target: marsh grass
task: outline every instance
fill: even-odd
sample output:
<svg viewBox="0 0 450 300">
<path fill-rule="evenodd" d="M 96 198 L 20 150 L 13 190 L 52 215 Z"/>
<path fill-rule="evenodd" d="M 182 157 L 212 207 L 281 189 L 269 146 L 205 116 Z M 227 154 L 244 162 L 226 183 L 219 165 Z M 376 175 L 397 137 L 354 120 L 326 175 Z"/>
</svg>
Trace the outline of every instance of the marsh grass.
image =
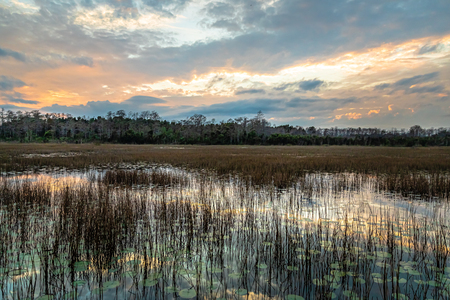
<svg viewBox="0 0 450 300">
<path fill-rule="evenodd" d="M 184 186 L 187 184 L 187 180 L 180 174 L 176 174 L 167 170 L 157 169 L 149 171 L 137 170 L 108 170 L 102 175 L 97 177 L 96 179 L 100 183 L 108 185 L 124 185 L 130 187 L 136 185 L 151 185 L 156 186 L 167 187 L 176 185 L 180 185 Z"/>
<path fill-rule="evenodd" d="M 0 178 L 0 299 L 173 299 L 247 298 L 252 299 L 337 299 L 445 299 L 450 296 L 449 231 L 448 180 L 447 151 L 442 149 L 397 149 L 391 153 L 370 149 L 363 153 L 354 148 L 290 148 L 188 147 L 181 149 L 146 147 L 52 145 L 48 148 L 35 147 L 34 153 L 79 152 L 75 157 L 57 157 L 22 156 L 32 150 L 25 147 L 21 150 L 8 145 L 2 152 L 3 172 L 16 171 Z M 34 171 L 53 175 L 44 177 L 33 176 Z M 76 180 L 65 179 L 71 174 L 79 174 Z M 378 165 L 388 160 L 392 165 Z"/>
<path fill-rule="evenodd" d="M 450 286 L 448 256 L 448 221 L 438 214 L 428 217 L 417 217 L 414 203 L 401 212 L 380 207 L 376 214 L 366 202 L 352 199 L 352 193 L 362 193 L 371 183 L 354 174 L 335 176 L 315 173 L 302 178 L 294 188 L 284 189 L 253 186 L 238 177 L 220 178 L 199 172 L 186 177 L 189 185 L 156 186 L 133 182 L 129 185 L 110 185 L 98 180 L 67 181 L 56 185 L 52 181 L 0 178 L 1 215 L 0 258 L 2 299 L 19 299 L 49 295 L 55 298 L 112 299 L 162 299 L 182 297 L 202 299 L 252 297 L 281 299 L 298 294 L 306 299 L 327 298 L 369 298 L 389 299 L 393 297 L 432 298 L 447 297 Z M 327 200 L 319 206 L 316 202 L 319 198 Z"/>
<path fill-rule="evenodd" d="M 57 144 L 1 144 L 0 151 L 0 166 L 3 172 L 16 171 L 37 171 L 41 168 L 90 169 L 94 166 L 105 167 L 115 167 L 121 164 L 136 164 L 141 163 L 182 167 L 198 170 L 214 171 L 219 175 L 239 174 L 243 180 L 250 180 L 254 185 L 272 184 L 278 187 L 288 187 L 305 173 L 316 172 L 325 172 L 334 173 L 351 172 L 367 174 L 406 174 L 419 171 L 435 174 L 447 175 L 450 170 L 450 151 L 449 147 L 419 148 L 348 147 L 301 147 L 251 146 L 247 147 L 237 146 L 191 146 L 175 147 L 156 145 L 106 145 L 96 146 L 91 144 L 83 145 Z M 70 152 L 78 155 L 65 156 Z"/>
</svg>

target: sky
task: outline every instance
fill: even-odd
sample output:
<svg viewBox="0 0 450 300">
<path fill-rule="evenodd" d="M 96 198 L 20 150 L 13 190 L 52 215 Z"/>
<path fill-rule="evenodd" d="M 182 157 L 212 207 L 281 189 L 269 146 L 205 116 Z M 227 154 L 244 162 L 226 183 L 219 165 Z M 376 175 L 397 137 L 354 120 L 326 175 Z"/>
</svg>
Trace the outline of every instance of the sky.
<svg viewBox="0 0 450 300">
<path fill-rule="evenodd" d="M 134 111 L 155 110 L 166 120 L 181 120 L 198 113 L 217 121 L 240 117 L 254 117 L 260 110 L 273 125 L 291 124 L 295 126 L 407 128 L 416 124 L 427 128 L 450 127 L 450 0 L 225 0 L 221 1 L 199 0 L 0 0 L 0 106 L 7 110 L 40 110 L 44 112 L 69 113 L 75 116 L 105 116 L 108 111 Z"/>
</svg>

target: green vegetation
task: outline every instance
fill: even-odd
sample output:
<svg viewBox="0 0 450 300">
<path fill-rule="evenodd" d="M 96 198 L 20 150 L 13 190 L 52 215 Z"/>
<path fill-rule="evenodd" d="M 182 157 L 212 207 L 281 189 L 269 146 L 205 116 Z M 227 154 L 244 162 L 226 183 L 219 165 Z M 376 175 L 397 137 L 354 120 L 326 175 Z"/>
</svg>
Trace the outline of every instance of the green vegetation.
<svg viewBox="0 0 450 300">
<path fill-rule="evenodd" d="M 37 110 L 23 113 L 1 110 L 0 115 L 1 120 L 0 131 L 0 141 L 41 142 L 59 142 L 82 143 L 90 142 L 101 143 L 146 144 L 192 144 L 215 145 L 343 145 L 376 146 L 450 146 L 450 132 L 449 128 L 429 129 L 424 129 L 417 125 L 413 126 L 408 130 L 368 128 L 321 128 L 284 125 L 280 126 L 272 126 L 260 111 L 254 118 L 245 118 L 241 117 L 217 123 L 213 120 L 208 121 L 205 116 L 197 114 L 183 120 L 169 122 L 161 119 L 156 112 L 145 111 L 140 113 L 131 112 L 127 114 L 122 110 L 115 112 L 110 112 L 104 117 L 99 116 L 95 118 L 75 117 L 65 114 L 42 114 Z"/>
</svg>

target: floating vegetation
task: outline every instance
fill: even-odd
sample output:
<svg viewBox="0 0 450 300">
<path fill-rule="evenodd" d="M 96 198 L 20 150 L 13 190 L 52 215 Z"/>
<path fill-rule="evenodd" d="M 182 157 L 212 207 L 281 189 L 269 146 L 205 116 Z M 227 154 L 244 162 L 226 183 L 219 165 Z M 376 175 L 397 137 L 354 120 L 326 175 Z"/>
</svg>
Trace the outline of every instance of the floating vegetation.
<svg viewBox="0 0 450 300">
<path fill-rule="evenodd" d="M 250 298 L 297 299 L 445 299 L 450 296 L 449 229 L 449 204 L 441 197 L 423 199 L 422 194 L 381 188 L 377 178 L 353 173 L 339 173 L 309 172 L 298 178 L 293 185 L 281 188 L 270 184 L 261 185 L 251 184 L 239 175 L 221 176 L 214 174 L 167 167 L 141 167 L 137 165 L 126 169 L 112 169 L 82 172 L 51 173 L 47 175 L 0 176 L 0 299 L 223 299 Z"/>
</svg>

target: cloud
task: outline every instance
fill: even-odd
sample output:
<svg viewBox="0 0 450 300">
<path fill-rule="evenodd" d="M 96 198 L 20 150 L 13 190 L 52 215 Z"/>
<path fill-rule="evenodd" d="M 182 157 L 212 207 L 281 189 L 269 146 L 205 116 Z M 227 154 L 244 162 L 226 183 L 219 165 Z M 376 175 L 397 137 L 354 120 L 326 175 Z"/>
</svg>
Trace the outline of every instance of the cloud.
<svg viewBox="0 0 450 300">
<path fill-rule="evenodd" d="M 118 103 L 107 101 L 90 101 L 85 105 L 66 105 L 54 104 L 50 106 L 43 107 L 42 110 L 46 112 L 65 113 L 69 113 L 73 115 L 80 116 L 86 115 L 91 116 L 96 116 L 105 115 L 109 111 L 116 111 L 121 110 L 137 112 L 141 111 L 150 110 L 167 111 L 168 107 L 155 106 L 154 104 L 166 103 L 165 100 L 153 97 L 145 96 L 135 96 Z"/>
<path fill-rule="evenodd" d="M 313 113 L 321 115 L 330 113 L 336 109 L 348 104 L 356 102 L 361 99 L 351 98 L 332 98 L 328 99 L 318 98 L 304 98 L 296 97 L 291 99 L 282 98 L 274 99 L 262 98 L 252 99 L 248 99 L 219 103 L 206 106 L 194 107 L 190 108 L 182 113 L 173 115 L 176 118 L 183 118 L 187 115 L 202 114 L 208 117 L 212 117 L 226 119 L 230 117 L 244 116 L 245 115 L 250 116 L 256 114 L 259 110 L 267 115 L 287 117 L 309 117 Z"/>
<path fill-rule="evenodd" d="M 427 86 L 417 87 L 415 86 L 431 82 L 438 78 L 440 72 L 433 72 L 429 73 L 401 79 L 391 84 L 387 83 L 379 84 L 374 87 L 375 90 L 380 90 L 391 89 L 391 93 L 396 92 L 394 91 L 404 90 L 406 94 L 419 93 L 438 93 L 442 92 L 445 88 L 443 85 Z"/>
<path fill-rule="evenodd" d="M 18 106 L 11 104 L 0 104 L 0 111 L 3 107 L 3 109 L 8 110 L 29 110 L 29 108 L 25 107 Z"/>
<path fill-rule="evenodd" d="M 20 98 L 11 98 L 9 99 L 8 100 L 8 101 L 13 103 L 30 104 L 38 104 L 41 102 L 33 100 L 28 100 Z"/>
<path fill-rule="evenodd" d="M 419 84 L 431 81 L 431 80 L 436 78 L 439 74 L 439 72 L 433 72 L 427 74 L 414 76 L 412 77 L 406 78 L 396 81 L 393 85 L 393 87 L 409 87 L 413 85 Z"/>
<path fill-rule="evenodd" d="M 299 85 L 300 89 L 307 91 L 315 90 L 324 85 L 325 83 L 324 81 L 316 79 L 311 79 L 313 80 L 306 80 L 299 82 Z"/>
<path fill-rule="evenodd" d="M 78 65 L 92 67 L 93 65 L 93 59 L 89 57 L 82 56 L 80 57 L 76 57 L 70 58 L 70 61 Z"/>
<path fill-rule="evenodd" d="M 370 2 L 338 0 L 312 1 L 282 0 L 270 2 L 251 0 L 238 1 L 232 0 L 196 2 L 182 0 L 166 1 L 102 0 L 64 1 L 36 1 L 40 9 L 34 14 L 13 14 L 7 9 L 0 10 L 2 42 L 22 51 L 37 53 L 43 56 L 55 50 L 68 56 L 78 57 L 84 53 L 101 58 L 117 69 L 140 72 L 152 77 L 164 80 L 166 76 L 179 79 L 206 72 L 225 66 L 236 69 L 264 73 L 277 71 L 295 62 L 312 58 L 316 60 L 351 51 L 356 51 L 384 44 L 449 33 L 446 12 L 450 10 L 450 1 L 419 1 L 395 4 L 389 0 Z M 168 25 L 163 28 L 122 28 L 97 30 L 75 23 L 75 15 L 86 9 L 101 11 L 104 6 L 113 8 L 112 20 L 119 24 L 124 20 L 139 20 L 144 14 L 155 13 L 178 21 L 177 26 Z M 234 32 L 224 35 L 218 33 L 208 39 L 200 32 L 204 30 L 196 25 L 196 16 L 205 10 L 207 23 Z M 176 43 L 189 35 L 193 37 L 190 44 Z M 91 66 L 90 60 L 74 59 L 83 65 Z M 189 25 L 175 35 L 174 27 L 180 28 L 184 25 Z M 132 60 L 125 59 L 131 54 L 140 56 Z M 160 46 L 173 43 L 181 46 L 172 47 Z M 144 71 L 142 65 L 152 65 Z"/>
<path fill-rule="evenodd" d="M 332 121 L 339 120 L 343 117 L 348 119 L 349 120 L 355 120 L 363 118 L 361 113 L 346 113 L 344 114 L 336 115 L 334 120 Z"/>
<path fill-rule="evenodd" d="M 265 90 L 261 89 L 241 89 L 236 91 L 235 90 L 235 95 L 252 94 L 265 94 Z"/>
<path fill-rule="evenodd" d="M 26 60 L 26 56 L 24 54 L 14 51 L 8 49 L 0 48 L 0 57 L 8 57 L 8 56 L 13 58 L 19 61 L 25 62 L 24 61 Z"/>
<path fill-rule="evenodd" d="M 233 21 L 228 20 L 224 19 L 220 19 L 211 24 L 210 27 L 215 28 L 220 28 L 225 29 L 232 32 L 239 31 L 241 30 L 241 28 L 239 24 Z"/>
<path fill-rule="evenodd" d="M 194 1 L 186 0 L 78 0 L 35 0 L 36 10 L 24 12 L 7 6 L 0 7 L 0 73 L 11 78 L 19 78 L 34 85 L 20 91 L 27 94 L 10 99 L 37 99 L 47 108 L 69 110 L 76 115 L 103 114 L 110 110 L 157 110 L 169 116 L 202 111 L 220 116 L 254 114 L 260 109 L 281 119 L 288 115 L 292 119 L 315 116 L 314 122 L 347 113 L 362 113 L 360 120 L 381 118 L 383 111 L 368 118 L 367 112 L 395 103 L 393 112 L 400 112 L 403 107 L 412 107 L 421 114 L 414 104 L 434 101 L 435 93 L 448 94 L 450 69 L 447 62 L 450 52 L 448 18 L 450 2 L 445 0 L 427 1 L 390 0 L 368 1 L 326 0 L 285 0 L 269 1 L 247 0 Z M 2 79 L 1 89 L 8 93 L 26 83 Z M 162 97 L 169 101 L 139 98 L 122 99 L 144 93 Z M 442 97 L 438 112 L 448 110 L 449 102 Z M 69 97 L 50 96 L 48 91 L 60 91 Z M 381 94 L 365 88 L 375 83 L 380 83 L 375 89 Z M 208 82 L 211 74 L 221 74 L 219 79 Z M 175 102 L 170 95 L 180 96 Z M 109 12 L 101 19 L 105 9 Z M 343 115 L 340 122 L 347 120 Z"/>
<path fill-rule="evenodd" d="M 426 45 L 420 48 L 418 52 L 418 54 L 424 54 L 436 51 L 438 48 L 439 44 L 435 44 L 437 45 Z"/>
<path fill-rule="evenodd" d="M 445 87 L 441 85 L 437 85 L 435 86 L 431 86 L 415 87 L 407 89 L 405 89 L 405 91 L 407 94 L 418 93 L 440 93 L 444 91 Z"/>
<path fill-rule="evenodd" d="M 4 92 L 0 95 L 3 100 L 9 103 L 13 103 L 30 104 L 38 104 L 41 102 L 34 100 L 30 100 L 24 99 L 24 95 L 22 93 L 16 92 L 6 91 L 8 92 Z"/>
<path fill-rule="evenodd" d="M 207 106 L 196 107 L 187 112 L 188 116 L 197 113 L 205 115 L 216 116 L 220 116 L 224 118 L 244 115 L 255 114 L 259 111 L 268 112 L 274 112 L 283 110 L 284 106 L 285 100 L 281 99 L 266 99 L 264 98 L 260 99 L 240 100 L 214 104 Z"/>
<path fill-rule="evenodd" d="M 373 88 L 376 90 L 383 90 L 390 87 L 391 85 L 392 84 L 384 83 L 382 84 L 377 85 Z"/>
<path fill-rule="evenodd" d="M 147 96 L 141 96 L 137 95 L 139 96 L 134 96 L 122 102 L 124 104 L 142 105 L 145 104 L 156 104 L 165 103 L 168 101 L 159 98 Z"/>
<path fill-rule="evenodd" d="M 27 85 L 22 81 L 16 78 L 8 76 L 0 75 L 0 91 L 10 91 L 17 87 L 22 87 Z"/>
<path fill-rule="evenodd" d="M 315 78 L 316 79 L 304 80 L 296 82 L 286 83 L 280 85 L 274 88 L 274 90 L 281 91 L 287 90 L 289 89 L 293 89 L 297 91 L 316 91 L 321 87 L 326 85 L 326 82 L 322 80 Z"/>
<path fill-rule="evenodd" d="M 219 19 L 221 18 L 228 17 L 233 17 L 235 13 L 235 7 L 231 3 L 221 2 L 211 2 L 207 4 L 203 10 L 204 13 L 211 17 Z"/>
</svg>

